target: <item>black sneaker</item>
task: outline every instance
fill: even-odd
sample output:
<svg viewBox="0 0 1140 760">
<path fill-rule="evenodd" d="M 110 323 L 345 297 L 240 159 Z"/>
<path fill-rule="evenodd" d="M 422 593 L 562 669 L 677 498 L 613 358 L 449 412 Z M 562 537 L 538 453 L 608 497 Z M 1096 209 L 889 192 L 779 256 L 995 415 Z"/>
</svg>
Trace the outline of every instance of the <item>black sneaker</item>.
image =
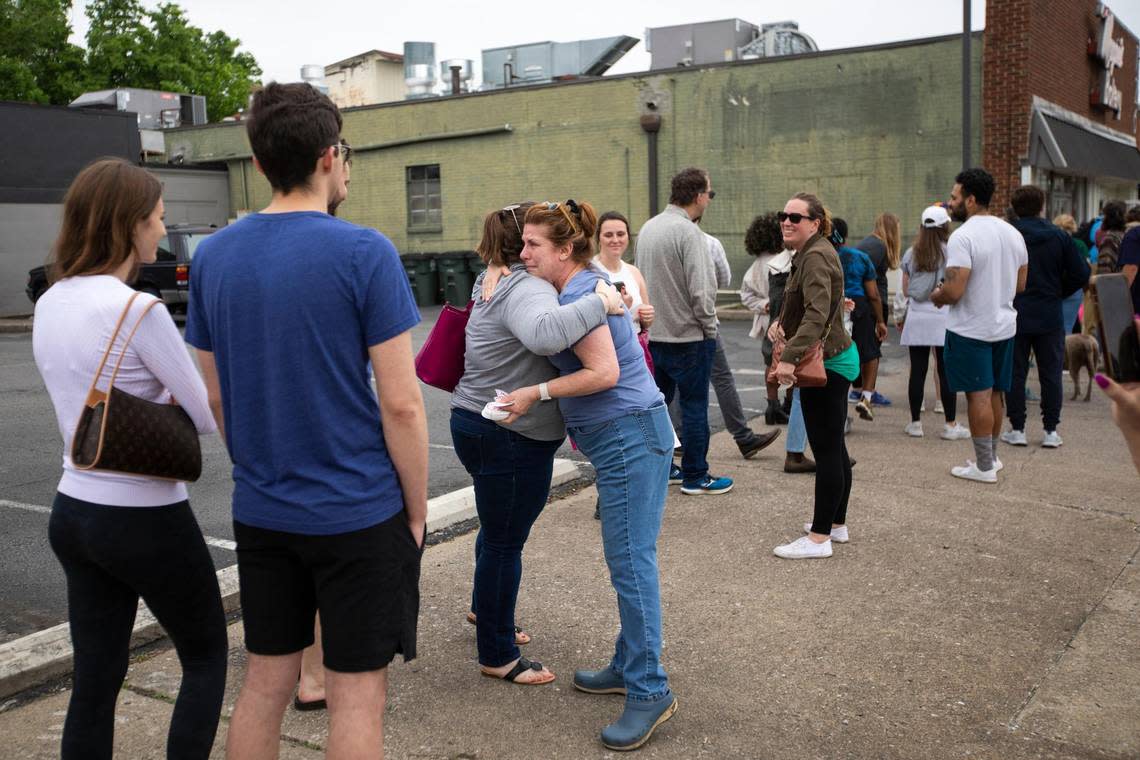
<svg viewBox="0 0 1140 760">
<path fill-rule="evenodd" d="M 737 444 L 742 456 L 746 459 L 751 459 L 759 452 L 775 441 L 780 436 L 780 430 L 777 428 L 759 435 L 755 434 L 748 440 L 742 443 Z"/>
<path fill-rule="evenodd" d="M 682 471 L 680 467 L 674 464 L 675 465 L 671 465 L 669 476 L 669 485 L 682 484 L 684 479 Z"/>
</svg>

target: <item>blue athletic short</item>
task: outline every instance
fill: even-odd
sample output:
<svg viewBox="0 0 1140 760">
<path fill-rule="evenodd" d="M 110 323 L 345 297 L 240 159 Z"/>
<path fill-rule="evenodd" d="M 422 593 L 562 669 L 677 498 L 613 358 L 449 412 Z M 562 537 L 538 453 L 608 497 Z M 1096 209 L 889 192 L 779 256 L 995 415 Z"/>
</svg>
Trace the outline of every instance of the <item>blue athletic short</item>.
<svg viewBox="0 0 1140 760">
<path fill-rule="evenodd" d="M 945 339 L 944 366 L 950 390 L 954 392 L 977 392 L 991 389 L 1007 393 L 1011 389 L 1012 373 L 1013 338 L 990 342 L 964 337 L 947 330 Z"/>
</svg>

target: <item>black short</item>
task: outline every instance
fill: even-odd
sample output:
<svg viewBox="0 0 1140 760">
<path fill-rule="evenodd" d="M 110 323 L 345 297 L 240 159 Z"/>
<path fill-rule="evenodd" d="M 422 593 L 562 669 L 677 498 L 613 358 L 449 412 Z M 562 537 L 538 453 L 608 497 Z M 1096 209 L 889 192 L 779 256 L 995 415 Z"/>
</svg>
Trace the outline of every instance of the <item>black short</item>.
<svg viewBox="0 0 1140 760">
<path fill-rule="evenodd" d="M 856 345 L 859 355 L 859 359 L 861 364 L 881 357 L 880 343 L 877 339 L 875 332 L 876 321 L 872 305 L 866 297 L 854 296 L 855 307 L 852 313 L 852 338 Z"/>
<path fill-rule="evenodd" d="M 419 595 L 418 586 L 422 553 L 410 531 L 403 511 L 386 521 L 361 530 L 332 535 L 306 535 L 269 530 L 234 522 L 245 641 L 248 652 L 263 655 L 282 655 L 297 652 L 312 644 L 315 612 L 320 610 L 325 667 L 336 672 L 363 672 L 385 668 L 399 652 L 407 662 L 415 657 Z"/>
</svg>

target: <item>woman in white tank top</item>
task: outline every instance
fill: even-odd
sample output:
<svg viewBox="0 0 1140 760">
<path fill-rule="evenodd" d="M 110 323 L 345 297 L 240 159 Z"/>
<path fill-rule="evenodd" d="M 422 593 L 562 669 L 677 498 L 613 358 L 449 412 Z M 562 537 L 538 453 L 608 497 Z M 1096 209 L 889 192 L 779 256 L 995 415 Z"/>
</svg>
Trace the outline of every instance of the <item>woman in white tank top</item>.
<svg viewBox="0 0 1140 760">
<path fill-rule="evenodd" d="M 608 211 L 599 217 L 598 252 L 595 261 L 622 293 L 627 307 L 634 321 L 635 332 L 647 331 L 654 319 L 654 310 L 649 300 L 644 278 L 636 267 L 623 261 L 622 257 L 629 245 L 630 237 L 629 223 L 623 215 L 615 211 Z"/>
</svg>

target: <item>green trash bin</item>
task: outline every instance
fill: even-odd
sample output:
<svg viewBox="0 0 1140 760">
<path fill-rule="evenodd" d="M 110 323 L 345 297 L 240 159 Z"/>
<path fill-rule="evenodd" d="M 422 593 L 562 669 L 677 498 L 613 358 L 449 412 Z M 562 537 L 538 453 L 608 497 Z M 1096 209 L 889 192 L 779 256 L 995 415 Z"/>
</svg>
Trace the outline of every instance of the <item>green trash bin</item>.
<svg viewBox="0 0 1140 760">
<path fill-rule="evenodd" d="M 421 307 L 433 306 L 437 303 L 438 279 L 436 268 L 436 262 L 429 256 L 425 254 L 408 254 L 401 257 L 410 284 L 417 304 Z"/>
<path fill-rule="evenodd" d="M 467 264 L 467 251 L 442 253 L 436 258 L 436 262 L 443 291 L 444 301 L 458 307 L 464 307 L 469 302 L 474 280 L 474 276 Z"/>
<path fill-rule="evenodd" d="M 480 273 L 486 270 L 486 265 L 478 254 L 473 252 L 467 254 L 467 265 L 473 277 L 473 283 Z"/>
</svg>

